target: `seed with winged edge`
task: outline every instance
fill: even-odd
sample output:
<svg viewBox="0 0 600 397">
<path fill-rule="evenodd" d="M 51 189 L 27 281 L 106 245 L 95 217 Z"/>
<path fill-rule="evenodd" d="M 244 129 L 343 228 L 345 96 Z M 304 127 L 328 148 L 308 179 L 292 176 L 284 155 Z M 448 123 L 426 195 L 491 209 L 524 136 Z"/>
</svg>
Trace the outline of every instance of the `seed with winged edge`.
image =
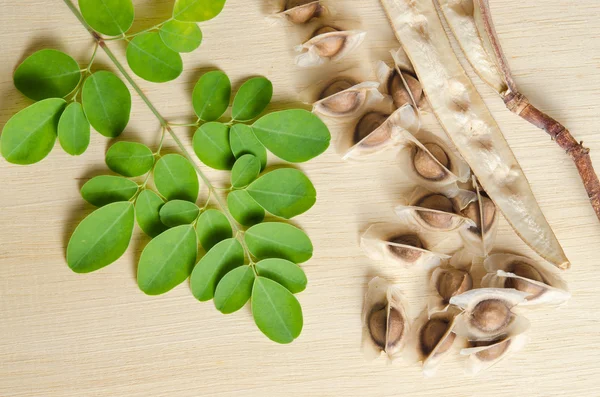
<svg viewBox="0 0 600 397">
<path fill-rule="evenodd" d="M 303 24 L 307 22 L 314 17 L 318 17 L 323 9 L 320 4 L 314 0 L 288 0 L 286 3 L 285 10 L 289 12 L 287 12 L 287 16 L 290 21 L 296 24 Z"/>
<path fill-rule="evenodd" d="M 395 71 L 390 77 L 388 81 L 388 92 L 391 96 L 396 107 L 399 108 L 406 104 L 411 104 L 413 103 L 400 75 Z M 410 90 L 416 104 L 418 105 L 421 99 L 423 92 L 420 82 L 413 76 L 404 72 L 402 76 L 406 82 Z"/>
<path fill-rule="evenodd" d="M 511 311 L 505 302 L 499 299 L 488 299 L 480 302 L 475 306 L 471 314 L 471 321 L 473 326 L 484 332 L 491 333 L 498 332 L 504 328 L 509 322 L 511 318 Z"/>
<path fill-rule="evenodd" d="M 403 316 L 401 314 L 397 309 L 392 307 L 390 310 L 388 319 L 387 324 L 387 347 L 392 347 L 399 343 L 403 339 L 405 325 Z"/>
<path fill-rule="evenodd" d="M 364 90 L 343 92 L 354 85 L 350 80 L 345 79 L 341 79 L 333 82 L 321 92 L 320 99 L 324 99 L 320 104 L 331 113 L 335 113 L 341 115 L 352 112 L 358 108 L 364 101 L 366 97 L 366 93 Z"/>
<path fill-rule="evenodd" d="M 433 227 L 440 228 L 447 228 L 451 226 L 453 222 L 454 207 L 450 199 L 443 195 L 439 194 L 432 194 L 422 198 L 416 204 L 416 206 L 439 211 L 444 213 L 438 213 L 426 211 L 418 211 L 417 214 L 422 220 Z"/>
<path fill-rule="evenodd" d="M 423 252 L 403 247 L 392 245 L 387 246 L 391 252 L 396 256 L 408 262 L 413 262 L 419 259 Z M 391 238 L 389 242 L 397 244 L 401 244 L 418 248 L 425 248 L 420 238 L 416 235 L 412 234 L 402 235 Z"/>
<path fill-rule="evenodd" d="M 485 234 L 491 229 L 495 221 L 496 207 L 492 200 L 485 196 L 481 196 L 481 201 L 483 204 L 483 215 L 484 219 L 483 230 Z M 482 226 L 479 202 L 475 201 L 468 204 L 466 208 L 462 210 L 463 215 L 474 221 L 476 225 L 469 228 L 470 231 L 476 234 L 481 234 L 481 230 Z"/>
<path fill-rule="evenodd" d="M 424 178 L 428 180 L 437 181 L 442 179 L 446 176 L 447 172 L 442 166 L 449 168 L 450 166 L 450 161 L 446 152 L 438 145 L 434 143 L 427 143 L 423 145 L 430 152 L 428 153 L 417 147 L 413 157 L 413 162 L 416 172 Z"/>
<path fill-rule="evenodd" d="M 488 346 L 495 345 L 487 349 L 475 353 L 475 356 L 482 361 L 492 361 L 498 358 L 505 353 L 509 346 L 512 340 L 508 339 L 502 341 L 502 339 L 498 339 L 490 342 L 486 341 L 479 342 L 475 341 L 470 343 L 472 347 Z"/>
<path fill-rule="evenodd" d="M 386 348 L 385 347 L 386 341 L 387 319 L 387 308 L 384 304 L 383 306 L 379 305 L 379 306 L 374 307 L 369 316 L 368 323 L 369 330 L 371 337 L 376 345 L 382 349 Z"/>
<path fill-rule="evenodd" d="M 471 275 L 467 271 L 456 269 L 445 269 L 438 278 L 436 285 L 436 289 L 445 302 L 449 301 L 451 297 L 455 296 L 472 289 L 473 283 Z"/>
<path fill-rule="evenodd" d="M 439 318 L 432 318 L 420 329 L 420 346 L 421 350 L 425 356 L 428 356 L 438 345 L 447 331 L 450 324 L 448 320 Z M 454 333 L 450 333 L 444 340 L 436 352 L 439 354 L 444 353 L 449 350 L 453 343 L 456 336 Z"/>
<path fill-rule="evenodd" d="M 332 82 L 325 88 L 323 90 L 319 96 L 319 99 L 323 99 L 333 95 L 350 88 L 358 83 L 354 81 L 346 78 L 342 78 L 336 80 Z"/>
<path fill-rule="evenodd" d="M 522 279 L 512 277 L 508 277 L 505 281 L 504 288 L 513 288 L 522 291 L 532 294 L 525 299 L 529 300 L 538 297 L 547 290 L 543 287 L 532 283 Z M 516 275 L 530 279 L 535 281 L 544 282 L 542 276 L 539 271 L 532 266 L 524 262 L 515 261 L 508 270 Z"/>
<path fill-rule="evenodd" d="M 319 41 L 314 44 L 316 50 L 319 56 L 324 57 L 332 57 L 339 53 L 342 49 L 346 41 L 346 36 L 342 34 L 326 37 Z M 340 30 L 329 26 L 318 28 L 313 34 L 313 37 L 319 36 L 319 35 L 327 33 L 337 32 Z"/>
<path fill-rule="evenodd" d="M 369 136 L 369 139 L 364 143 L 369 146 L 376 146 L 386 141 L 390 138 L 391 133 L 390 128 L 380 128 L 375 135 L 369 135 L 370 134 L 381 126 L 387 119 L 389 115 L 377 112 L 368 112 L 360 119 L 355 128 L 354 135 L 354 142 L 357 143 L 366 137 Z"/>
</svg>

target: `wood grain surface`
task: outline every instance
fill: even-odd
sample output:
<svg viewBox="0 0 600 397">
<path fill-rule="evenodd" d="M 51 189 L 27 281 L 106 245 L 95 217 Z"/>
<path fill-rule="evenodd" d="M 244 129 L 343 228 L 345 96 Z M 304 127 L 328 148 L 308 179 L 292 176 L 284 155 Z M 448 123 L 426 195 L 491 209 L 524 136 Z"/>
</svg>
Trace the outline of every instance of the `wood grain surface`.
<svg viewBox="0 0 600 397">
<path fill-rule="evenodd" d="M 543 133 L 507 111 L 499 98 L 464 64 L 502 128 L 522 166 L 540 204 L 573 266 L 565 275 L 574 296 L 567 306 L 560 309 L 540 309 L 529 311 L 531 341 L 524 349 L 475 379 L 463 374 L 464 359 L 450 356 L 434 379 L 424 379 L 418 366 L 382 360 L 365 362 L 361 353 L 361 308 L 367 280 L 378 274 L 402 284 L 413 311 L 423 309 L 428 293 L 425 272 L 402 269 L 368 260 L 358 247 L 358 234 L 371 222 L 393 220 L 393 207 L 412 187 L 391 153 L 359 163 L 344 163 L 333 145 L 322 157 L 302 166 L 320 192 L 316 206 L 296 221 L 313 238 L 315 257 L 303 266 L 310 281 L 306 291 L 298 295 L 306 320 L 302 336 L 291 345 L 281 346 L 268 341 L 255 327 L 248 308 L 224 317 L 211 304 L 195 301 L 186 282 L 164 296 L 147 297 L 135 285 L 135 263 L 148 239 L 137 229 L 129 250 L 119 261 L 93 274 L 75 274 L 65 265 L 65 244 L 76 224 L 93 209 L 79 197 L 78 189 L 90 177 L 107 171 L 102 158 L 110 142 L 94 132 L 89 150 L 78 158 L 64 154 L 58 145 L 48 158 L 33 166 L 14 166 L 0 159 L 0 396 L 318 396 L 600 396 L 600 247 L 600 229 L 571 160 Z M 498 33 L 519 86 L 532 102 L 564 124 L 590 148 L 593 161 L 600 168 L 600 4 L 598 0 L 525 2 L 517 0 L 493 0 L 491 5 Z M 236 88 L 248 75 L 263 74 L 274 82 L 276 108 L 296 103 L 299 91 L 329 68 L 304 71 L 294 67 L 292 48 L 310 32 L 274 24 L 265 18 L 265 1 L 229 0 L 220 17 L 201 25 L 205 37 L 201 49 L 183 56 L 186 71 L 175 81 L 167 84 L 138 83 L 168 120 L 186 122 L 192 114 L 190 95 L 195 82 L 206 69 L 219 67 L 229 74 Z M 0 125 L 29 103 L 13 86 L 11 74 L 20 61 L 36 50 L 49 47 L 69 52 L 84 66 L 91 53 L 92 39 L 60 0 L 0 1 Z M 331 0 L 337 25 L 362 28 L 369 33 L 360 50 L 333 68 L 371 68 L 378 59 L 389 60 L 388 50 L 398 47 L 378 0 Z M 156 146 L 159 136 L 158 122 L 134 93 L 131 121 L 121 139 L 137 139 Z M 135 0 L 137 18 L 132 31 L 140 31 L 169 17 L 171 0 Z M 532 255 L 502 218 L 496 249 Z M 102 52 L 95 66 L 115 70 Z M 123 44 L 109 43 L 123 61 Z M 226 174 L 212 171 L 211 177 L 223 183 Z M 189 143 L 191 131 L 180 129 L 176 131 Z"/>
</svg>

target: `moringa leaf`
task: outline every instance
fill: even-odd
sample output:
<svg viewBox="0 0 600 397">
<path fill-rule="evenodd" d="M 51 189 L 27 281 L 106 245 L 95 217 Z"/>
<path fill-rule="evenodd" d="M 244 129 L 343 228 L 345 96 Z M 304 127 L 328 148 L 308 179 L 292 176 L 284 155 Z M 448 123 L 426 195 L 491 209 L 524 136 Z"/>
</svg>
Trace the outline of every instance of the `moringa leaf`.
<svg viewBox="0 0 600 397">
<path fill-rule="evenodd" d="M 60 118 L 58 125 L 58 137 L 61 146 L 66 153 L 76 156 L 84 153 L 88 146 L 90 141 L 90 125 L 86 117 L 81 104 L 77 102 L 72 102 L 65 109 Z"/>
<path fill-rule="evenodd" d="M 85 80 L 82 90 L 82 103 L 86 116 L 93 128 L 101 134 L 107 137 L 112 138 L 119 136 L 123 131 L 129 122 L 131 107 L 131 96 L 129 91 L 123 82 L 113 73 L 106 71 L 99 71 L 94 73 Z"/>
<path fill-rule="evenodd" d="M 231 226 L 226 216 L 220 211 L 213 209 L 208 209 L 201 214 L 197 223 L 196 229 L 199 241 L 203 248 L 207 251 L 211 249 L 215 245 L 221 241 L 232 237 L 233 234 Z"/>
<path fill-rule="evenodd" d="M 271 82 L 264 77 L 255 77 L 246 81 L 240 88 L 235 96 L 232 107 L 232 119 L 240 121 L 248 121 L 258 116 L 267 106 L 271 100 L 273 92 L 273 87 Z"/>
<path fill-rule="evenodd" d="M 163 206 L 164 202 L 154 191 L 146 189 L 137 196 L 135 203 L 135 214 L 137 222 L 141 229 L 150 237 L 155 237 L 165 231 L 168 228 L 161 222 L 159 214 L 160 208 Z"/>
<path fill-rule="evenodd" d="M 138 286 L 143 292 L 149 295 L 157 295 L 167 292 L 187 279 L 193 269 L 197 254 L 197 243 L 195 231 L 191 225 L 181 225 L 165 231 L 150 241 L 143 251 L 138 264 L 137 277 Z"/>
<path fill-rule="evenodd" d="M 134 19 L 134 8 L 131 0 L 79 0 L 79 6 L 82 14 L 86 22 L 95 30 L 103 34 L 111 36 L 115 36 L 123 34 L 128 31 L 132 24 Z"/>
<path fill-rule="evenodd" d="M 46 157 L 53 148 L 56 138 L 59 119 L 66 105 L 65 100 L 58 98 L 49 98 L 33 104 L 13 115 L 6 123 L 0 136 L 0 153 L 10 163 L 23 165 L 36 163 Z"/>
<path fill-rule="evenodd" d="M 257 138 L 266 148 L 281 159 L 291 162 L 305 162 L 321 154 L 328 148 L 331 137 L 327 126 L 314 114 L 308 111 L 300 109 L 290 109 L 267 114 L 255 122 L 252 127 Z"/>
<path fill-rule="evenodd" d="M 251 226 L 256 224 L 262 222 L 265 216 L 265 210 L 244 190 L 234 190 L 227 195 L 227 205 L 230 213 L 236 221 L 245 226 Z"/>
<path fill-rule="evenodd" d="M 246 154 L 251 154 L 257 157 L 261 163 L 261 172 L 266 167 L 267 161 L 267 152 L 265 147 L 258 140 L 250 126 L 243 124 L 235 124 L 230 129 L 229 137 L 231 150 L 236 158 L 238 158 Z"/>
<path fill-rule="evenodd" d="M 168 200 L 180 199 L 194 202 L 198 199 L 199 186 L 198 177 L 192 164 L 184 157 L 178 154 L 167 154 L 158 160 L 154 169 L 154 182 L 158 192 Z"/>
<path fill-rule="evenodd" d="M 190 224 L 198 217 L 200 210 L 194 203 L 182 200 L 175 200 L 165 203 L 161 208 L 159 214 L 161 222 L 168 227 L 173 227 L 181 225 Z"/>
<path fill-rule="evenodd" d="M 24 60 L 17 68 L 14 73 L 13 78 L 15 87 L 26 96 L 34 100 L 42 100 L 48 98 L 61 98 L 72 92 L 78 84 L 81 78 L 81 72 L 78 63 L 70 56 L 60 51 L 52 49 L 43 49 L 34 53 Z"/>
<path fill-rule="evenodd" d="M 83 198 L 91 204 L 100 207 L 110 203 L 121 201 L 127 201 L 133 197 L 139 188 L 135 182 L 120 176 L 100 175 L 91 179 L 84 184 L 81 189 L 81 194 Z"/>
<path fill-rule="evenodd" d="M 233 188 L 244 188 L 257 178 L 260 172 L 261 167 L 260 160 L 252 154 L 247 154 L 240 157 L 233 166 L 231 174 L 231 183 Z"/>
<path fill-rule="evenodd" d="M 140 143 L 134 142 L 121 141 L 114 144 L 107 151 L 105 160 L 108 168 L 115 172 L 128 177 L 135 177 L 145 174 L 151 170 L 154 163 L 154 156 L 151 150 L 146 146 Z"/>
<path fill-rule="evenodd" d="M 194 151 L 200 160 L 209 167 L 220 170 L 229 170 L 234 165 L 235 159 L 231 151 L 229 143 L 229 127 L 223 123 L 215 122 L 208 122 L 199 127 L 195 133 L 193 139 L 193 145 Z"/>
<path fill-rule="evenodd" d="M 83 273 L 95 271 L 112 263 L 122 256 L 129 244 L 132 235 L 134 224 L 134 205 L 129 202 L 116 202 L 97 209 L 89 215 L 77 226 L 68 243 L 66 256 L 68 265 L 74 272 Z"/>
<path fill-rule="evenodd" d="M 254 281 L 251 304 L 253 317 L 257 326 L 269 339 L 282 344 L 290 343 L 299 336 L 303 327 L 303 318 L 301 306 L 295 296 L 287 289 L 276 282 L 267 278 L 258 276 Z"/>
<path fill-rule="evenodd" d="M 222 116 L 227 109 L 229 105 L 231 93 L 231 84 L 227 75 L 223 71 L 216 70 L 205 73 L 198 81 L 193 89 L 192 98 L 192 102 L 194 110 L 198 118 L 204 121 L 213 121 Z"/>
<path fill-rule="evenodd" d="M 242 308 L 250 298 L 252 293 L 253 284 L 255 277 L 253 269 L 249 266 L 240 266 L 230 271 L 221 279 L 216 288 L 214 295 L 214 304 L 217 309 L 224 314 L 230 314 Z"/>
<path fill-rule="evenodd" d="M 262 260 L 256 264 L 256 269 L 259 275 L 275 281 L 283 286 L 293 293 L 298 293 L 304 290 L 307 284 L 307 279 L 303 270 L 296 264 L 288 260 L 276 258 Z"/>
<path fill-rule="evenodd" d="M 209 20 L 215 17 L 220 13 L 224 6 L 226 0 L 176 0 L 173 11 L 173 18 L 180 21 L 193 22 L 200 22 Z"/>
<path fill-rule="evenodd" d="M 254 200 L 266 210 L 274 215 L 289 219 L 306 211 L 312 207 L 316 201 L 316 191 L 310 180 L 300 171 L 292 168 L 280 168 L 263 175 L 247 187 L 246 190 Z"/>
<path fill-rule="evenodd" d="M 220 242 L 210 249 L 200 260 L 195 266 L 191 276 L 191 289 L 195 298 L 201 301 L 206 301 L 212 299 L 217 285 L 223 276 L 233 269 L 244 264 L 244 251 L 239 241 L 233 237 Z"/>
<path fill-rule="evenodd" d="M 127 61 L 132 71 L 140 77 L 148 81 L 159 83 L 173 80 L 179 76 L 183 70 L 183 63 L 180 54 L 167 46 L 161 38 L 159 33 L 155 32 L 148 32 L 135 37 L 129 42 L 126 53 Z"/>
<path fill-rule="evenodd" d="M 312 243 L 306 234 L 301 230 L 292 225 L 278 222 L 266 222 L 254 226 L 248 229 L 245 234 L 245 241 L 249 250 L 253 256 L 259 259 L 278 258 L 286 259 L 295 263 L 301 263 L 306 261 L 312 257 L 313 249 Z"/>
<path fill-rule="evenodd" d="M 172 20 L 167 22 L 160 28 L 159 33 L 164 44 L 172 50 L 178 52 L 185 52 L 185 53 L 193 51 L 200 46 L 202 39 L 202 32 L 196 23 L 182 22 L 176 20 Z"/>
</svg>

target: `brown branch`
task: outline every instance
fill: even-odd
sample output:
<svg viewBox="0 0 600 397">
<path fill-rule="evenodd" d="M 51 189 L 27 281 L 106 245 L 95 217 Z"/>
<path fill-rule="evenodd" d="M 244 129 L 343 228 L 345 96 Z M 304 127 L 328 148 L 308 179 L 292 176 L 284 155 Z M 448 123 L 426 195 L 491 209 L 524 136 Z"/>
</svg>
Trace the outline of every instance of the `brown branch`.
<svg viewBox="0 0 600 397">
<path fill-rule="evenodd" d="M 542 130 L 549 134 L 554 141 L 569 155 L 575 164 L 594 210 L 600 221 L 600 182 L 592 164 L 588 149 L 583 146 L 581 142 L 576 141 L 569 131 L 560 123 L 531 104 L 527 98 L 519 92 L 514 81 L 494 27 L 490 10 L 488 0 L 477 0 L 485 32 L 494 51 L 496 60 L 507 83 L 509 90 L 501 94 L 508 109 Z"/>
</svg>

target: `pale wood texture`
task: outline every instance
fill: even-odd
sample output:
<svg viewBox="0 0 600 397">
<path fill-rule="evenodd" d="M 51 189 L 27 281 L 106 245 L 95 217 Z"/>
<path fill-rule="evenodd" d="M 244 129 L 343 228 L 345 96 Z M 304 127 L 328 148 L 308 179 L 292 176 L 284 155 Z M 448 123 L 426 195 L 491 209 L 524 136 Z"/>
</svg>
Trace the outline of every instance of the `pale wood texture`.
<svg viewBox="0 0 600 397">
<path fill-rule="evenodd" d="M 137 231 L 129 251 L 116 263 L 94 274 L 78 275 L 69 270 L 64 259 L 65 244 L 76 223 L 92 209 L 79 198 L 78 189 L 89 177 L 106 171 L 102 159 L 109 141 L 94 133 L 90 149 L 81 158 L 68 157 L 58 147 L 41 163 L 23 168 L 0 159 L 0 396 L 154 396 L 247 395 L 382 396 L 400 395 L 441 396 L 600 396 L 600 288 L 600 272 L 597 265 L 600 228 L 574 167 L 567 156 L 540 131 L 506 110 L 497 95 L 475 78 L 477 86 L 494 113 L 523 168 L 544 211 L 573 266 L 565 275 L 574 296 L 566 308 L 531 310 L 531 343 L 522 351 L 475 379 L 463 375 L 461 356 L 449 358 L 437 378 L 424 381 L 418 367 L 399 362 L 389 366 L 383 359 L 365 363 L 360 351 L 362 300 L 368 278 L 381 274 L 402 283 L 413 309 L 422 309 L 427 295 L 425 274 L 376 263 L 365 258 L 357 245 L 359 232 L 370 222 L 393 219 L 392 207 L 411 186 L 391 155 L 361 163 L 343 163 L 333 147 L 322 157 L 302 167 L 314 181 L 320 196 L 313 210 L 297 219 L 314 240 L 315 257 L 303 266 L 309 278 L 309 288 L 298 296 L 304 308 L 305 326 L 300 339 L 283 347 L 268 341 L 254 326 L 249 309 L 225 317 L 209 303 L 199 303 L 192 297 L 187 282 L 164 296 L 146 297 L 135 285 L 135 262 L 147 239 Z M 561 121 L 591 149 L 592 160 L 600 165 L 600 22 L 600 5 L 597 0 L 525 2 L 514 0 L 491 2 L 496 26 L 516 80 L 525 94 L 544 111 Z M 140 81 L 141 86 L 168 119 L 185 121 L 191 113 L 190 92 L 197 78 L 206 68 L 219 67 L 228 72 L 235 84 L 248 75 L 264 74 L 274 82 L 277 107 L 292 103 L 302 85 L 316 74 L 294 68 L 292 48 L 307 32 L 272 24 L 264 18 L 263 1 L 229 0 L 223 13 L 215 20 L 201 25 L 205 36 L 201 50 L 183 56 L 186 70 L 175 82 L 159 85 Z M 53 47 L 67 51 L 84 65 L 90 54 L 92 40 L 60 0 L 0 1 L 0 124 L 29 103 L 13 86 L 11 76 L 15 66 L 36 49 Z M 387 51 L 398 46 L 378 1 L 333 0 L 338 25 L 362 26 L 369 33 L 363 47 L 341 65 L 370 67 L 378 59 L 389 60 Z M 156 145 L 159 131 L 156 121 L 140 99 L 133 95 L 132 119 L 123 137 Z M 151 26 L 168 16 L 172 2 L 164 0 L 135 0 L 137 16 L 134 32 Z M 497 247 L 525 254 L 531 253 L 502 220 Z M 97 66 L 113 68 L 102 53 Z M 122 60 L 124 51 L 119 43 L 110 43 Z M 177 130 L 189 143 L 189 131 Z"/>
</svg>

